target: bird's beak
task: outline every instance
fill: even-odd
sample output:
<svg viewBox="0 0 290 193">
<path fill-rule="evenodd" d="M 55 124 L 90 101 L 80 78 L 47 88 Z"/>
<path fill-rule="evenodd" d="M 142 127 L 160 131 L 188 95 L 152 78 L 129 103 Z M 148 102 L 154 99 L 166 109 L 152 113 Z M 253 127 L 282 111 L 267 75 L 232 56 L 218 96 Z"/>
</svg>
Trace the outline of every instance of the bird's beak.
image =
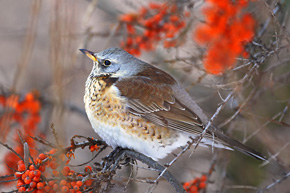
<svg viewBox="0 0 290 193">
<path fill-rule="evenodd" d="M 97 61 L 97 58 L 94 54 L 94 52 L 84 49 L 80 49 L 81 52 L 87 56 L 92 60 L 95 62 Z"/>
</svg>

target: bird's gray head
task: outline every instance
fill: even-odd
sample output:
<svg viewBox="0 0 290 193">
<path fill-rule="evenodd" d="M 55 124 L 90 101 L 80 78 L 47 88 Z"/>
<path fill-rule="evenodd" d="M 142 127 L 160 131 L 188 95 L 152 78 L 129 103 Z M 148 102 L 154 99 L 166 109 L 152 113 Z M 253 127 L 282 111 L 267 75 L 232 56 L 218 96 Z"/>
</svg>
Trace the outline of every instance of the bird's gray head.
<svg viewBox="0 0 290 193">
<path fill-rule="evenodd" d="M 96 77 L 101 77 L 108 76 L 117 78 L 122 77 L 126 77 L 131 76 L 136 74 L 142 70 L 144 65 L 148 65 L 146 63 L 136 58 L 130 54 L 123 50 L 119 48 L 110 48 L 103 51 L 96 53 L 90 51 L 85 49 L 80 49 L 80 52 L 81 51 L 91 59 L 92 59 L 94 63 L 92 71 L 90 75 Z"/>
</svg>

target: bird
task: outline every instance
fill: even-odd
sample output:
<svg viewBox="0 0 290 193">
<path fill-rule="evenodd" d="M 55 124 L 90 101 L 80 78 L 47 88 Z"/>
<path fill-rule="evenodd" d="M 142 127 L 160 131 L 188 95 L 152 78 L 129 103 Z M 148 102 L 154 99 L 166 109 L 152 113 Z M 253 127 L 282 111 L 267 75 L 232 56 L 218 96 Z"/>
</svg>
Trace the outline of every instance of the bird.
<svg viewBox="0 0 290 193">
<path fill-rule="evenodd" d="M 178 148 L 186 145 L 190 139 L 200 136 L 204 130 L 209 120 L 200 107 L 191 97 L 187 92 L 171 75 L 160 69 L 139 59 L 120 48 L 109 48 L 100 52 L 93 52 L 86 49 L 79 49 L 93 61 L 93 67 L 86 81 L 85 86 L 84 103 L 87 116 L 94 130 L 107 144 L 113 148 L 123 148 L 130 149 L 143 154 L 155 160 L 159 160 L 164 158 Z M 236 150 L 260 160 L 266 159 L 256 151 L 251 148 L 228 136 L 219 128 L 212 126 L 207 129 L 205 134 L 200 143 L 201 145 L 227 149 Z"/>
</svg>

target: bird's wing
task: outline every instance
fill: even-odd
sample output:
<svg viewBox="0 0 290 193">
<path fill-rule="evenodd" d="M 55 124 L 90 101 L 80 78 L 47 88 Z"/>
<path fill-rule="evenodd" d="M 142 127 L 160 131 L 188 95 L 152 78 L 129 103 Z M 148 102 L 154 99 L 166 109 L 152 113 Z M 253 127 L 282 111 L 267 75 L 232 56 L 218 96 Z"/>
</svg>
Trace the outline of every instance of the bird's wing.
<svg viewBox="0 0 290 193">
<path fill-rule="evenodd" d="M 180 100 L 178 96 L 185 93 L 177 93 L 173 91 L 173 85 L 177 84 L 175 80 L 170 76 L 164 72 L 158 69 L 154 69 L 154 73 L 151 71 L 150 75 L 146 74 L 146 76 L 139 75 L 137 76 L 127 78 L 123 78 L 117 81 L 115 85 L 120 91 L 121 95 L 126 97 L 128 101 L 128 110 L 133 114 L 144 117 L 146 119 L 156 124 L 176 130 L 183 131 L 195 135 L 199 134 L 203 131 L 203 127 L 204 123 L 196 113 L 192 110 L 187 107 L 184 102 Z M 209 133 L 205 137 L 212 137 Z"/>
<path fill-rule="evenodd" d="M 154 70 L 149 73 L 151 74 L 145 73 L 133 77 L 120 79 L 115 82 L 115 86 L 120 90 L 120 94 L 128 99 L 128 109 L 131 113 L 142 117 L 158 125 L 196 135 L 201 134 L 204 128 L 205 124 L 207 124 L 208 120 L 200 107 L 196 104 L 185 90 L 179 85 L 176 82 L 173 78 L 163 71 L 154 68 Z M 204 137 L 207 138 L 212 139 L 213 135 L 216 136 L 215 141 L 224 145 L 229 145 L 235 149 L 243 153 L 251 156 L 257 159 L 266 160 L 259 153 L 243 144 L 227 136 L 219 129 L 212 126 L 208 130 L 208 131 Z"/>
</svg>

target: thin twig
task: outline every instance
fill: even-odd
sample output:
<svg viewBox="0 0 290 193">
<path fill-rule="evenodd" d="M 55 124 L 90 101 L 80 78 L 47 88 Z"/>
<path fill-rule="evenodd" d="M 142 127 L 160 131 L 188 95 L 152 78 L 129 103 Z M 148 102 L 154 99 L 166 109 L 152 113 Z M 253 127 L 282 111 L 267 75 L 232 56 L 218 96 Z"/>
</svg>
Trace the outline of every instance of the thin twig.
<svg viewBox="0 0 290 193">
<path fill-rule="evenodd" d="M 24 160 L 22 156 L 19 154 L 12 148 L 6 144 L 5 144 L 0 141 L 0 144 L 5 147 L 11 151 L 16 155 L 22 160 Z"/>
<path fill-rule="evenodd" d="M 273 188 L 278 184 L 285 180 L 290 176 L 290 172 L 289 172 L 285 174 L 280 178 L 276 180 L 272 183 L 268 185 L 262 189 L 258 191 L 258 193 L 262 193 L 272 188 Z"/>
</svg>

